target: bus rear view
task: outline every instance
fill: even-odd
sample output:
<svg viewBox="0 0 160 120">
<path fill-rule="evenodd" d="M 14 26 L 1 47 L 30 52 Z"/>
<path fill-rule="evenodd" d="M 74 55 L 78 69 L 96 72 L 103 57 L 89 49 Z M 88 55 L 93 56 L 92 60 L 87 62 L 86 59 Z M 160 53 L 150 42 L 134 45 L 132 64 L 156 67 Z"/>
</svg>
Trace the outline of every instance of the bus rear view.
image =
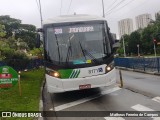
<svg viewBox="0 0 160 120">
<path fill-rule="evenodd" d="M 95 88 L 105 86 L 110 86 L 116 82 L 116 75 L 113 63 L 112 39 L 106 20 L 104 18 L 100 18 L 96 16 L 82 15 L 75 15 L 71 16 L 61 16 L 54 19 L 50 20 L 43 25 L 44 41 L 44 48 L 46 75 L 46 80 L 48 91 L 51 93 L 56 93 L 76 90 L 87 89 Z"/>
</svg>

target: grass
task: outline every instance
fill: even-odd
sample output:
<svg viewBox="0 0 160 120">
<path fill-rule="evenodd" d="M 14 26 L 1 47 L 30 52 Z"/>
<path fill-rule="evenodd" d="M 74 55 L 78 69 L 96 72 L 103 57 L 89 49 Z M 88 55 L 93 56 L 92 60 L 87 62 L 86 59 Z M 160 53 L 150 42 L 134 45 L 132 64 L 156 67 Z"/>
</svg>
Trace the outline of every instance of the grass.
<svg viewBox="0 0 160 120">
<path fill-rule="evenodd" d="M 39 106 L 40 92 L 40 88 L 44 79 L 44 70 L 42 69 L 37 69 L 39 70 L 34 70 L 26 72 L 22 72 L 21 77 L 21 82 L 22 96 L 20 96 L 18 86 L 18 84 L 10 89 L 8 90 L 1 90 L 0 93 L 0 111 L 39 111 Z M 3 120 L 23 120 L 22 118 L 3 118 Z M 24 118 L 24 120 L 32 120 L 32 118 Z M 0 119 L 1 120 L 1 117 Z"/>
</svg>

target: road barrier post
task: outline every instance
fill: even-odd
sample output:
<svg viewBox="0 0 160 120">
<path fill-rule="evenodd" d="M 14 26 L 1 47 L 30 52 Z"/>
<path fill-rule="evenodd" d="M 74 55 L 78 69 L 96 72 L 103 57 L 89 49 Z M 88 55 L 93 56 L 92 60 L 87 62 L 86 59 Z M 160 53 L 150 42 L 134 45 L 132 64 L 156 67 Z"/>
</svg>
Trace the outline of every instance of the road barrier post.
<svg viewBox="0 0 160 120">
<path fill-rule="evenodd" d="M 123 88 L 123 82 L 121 70 L 119 70 L 120 82 L 120 88 Z"/>
<path fill-rule="evenodd" d="M 157 58 L 157 68 L 159 74 L 160 71 L 160 58 Z"/>
<path fill-rule="evenodd" d="M 20 96 L 22 96 L 22 93 L 20 80 L 20 73 L 18 76 L 18 84 Z"/>
</svg>

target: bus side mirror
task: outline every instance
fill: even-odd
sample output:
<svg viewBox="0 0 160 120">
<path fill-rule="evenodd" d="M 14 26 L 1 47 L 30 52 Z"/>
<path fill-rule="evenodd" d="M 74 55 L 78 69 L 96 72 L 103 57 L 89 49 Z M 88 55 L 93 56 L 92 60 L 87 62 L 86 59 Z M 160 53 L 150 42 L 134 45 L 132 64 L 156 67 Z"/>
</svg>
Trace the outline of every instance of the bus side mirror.
<svg viewBox="0 0 160 120">
<path fill-rule="evenodd" d="M 40 48 L 40 34 L 37 33 L 36 40 L 36 48 Z"/>
</svg>

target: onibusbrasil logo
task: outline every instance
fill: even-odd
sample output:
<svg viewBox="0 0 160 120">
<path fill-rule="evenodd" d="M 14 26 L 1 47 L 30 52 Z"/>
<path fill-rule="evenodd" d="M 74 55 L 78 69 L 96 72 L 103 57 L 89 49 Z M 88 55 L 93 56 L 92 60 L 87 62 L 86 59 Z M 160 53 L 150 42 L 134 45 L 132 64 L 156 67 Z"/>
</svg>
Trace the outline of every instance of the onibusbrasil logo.
<svg viewBox="0 0 160 120">
<path fill-rule="evenodd" d="M 8 66 L 2 66 L 4 67 L 0 67 L 0 90 L 6 90 L 11 88 L 17 84 L 18 82 L 18 73 L 12 68 Z"/>
</svg>

